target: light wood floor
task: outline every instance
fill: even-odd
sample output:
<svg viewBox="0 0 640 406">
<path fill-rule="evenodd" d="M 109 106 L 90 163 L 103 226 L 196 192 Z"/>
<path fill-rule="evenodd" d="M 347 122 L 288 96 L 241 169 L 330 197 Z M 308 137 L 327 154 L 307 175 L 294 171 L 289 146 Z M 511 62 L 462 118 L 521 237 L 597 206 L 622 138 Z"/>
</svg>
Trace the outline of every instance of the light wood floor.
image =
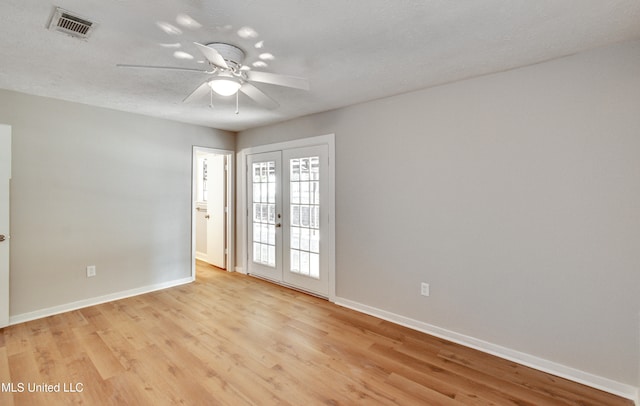
<svg viewBox="0 0 640 406">
<path fill-rule="evenodd" d="M 59 404 L 112 405 L 203 405 L 284 404 L 309 406 L 318 404 L 485 405 L 628 405 L 632 402 L 334 305 L 323 300 L 283 288 L 243 275 L 224 272 L 199 263 L 196 283 L 88 308 L 6 328 L 0 331 L 0 382 L 5 386 L 0 395 L 0 405 L 55 405 Z M 53 392 L 43 392 L 43 384 L 54 385 Z M 7 391 L 13 382 L 13 393 Z"/>
</svg>

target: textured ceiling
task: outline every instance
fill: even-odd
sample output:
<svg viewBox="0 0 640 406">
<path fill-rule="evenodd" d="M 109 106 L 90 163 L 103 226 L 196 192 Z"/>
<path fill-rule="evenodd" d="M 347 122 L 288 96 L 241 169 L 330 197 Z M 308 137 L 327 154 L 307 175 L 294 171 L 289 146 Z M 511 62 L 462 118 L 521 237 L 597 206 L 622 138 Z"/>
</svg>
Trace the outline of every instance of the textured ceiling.
<svg viewBox="0 0 640 406">
<path fill-rule="evenodd" d="M 640 0 L 406 0 L 327 0 L 321 1 L 279 0 L 263 1 L 159 0 L 3 0 L 0 4 L 0 88 L 235 131 L 471 77 L 532 64 L 620 41 L 640 38 Z M 201 73 L 117 68 L 116 64 L 140 64 L 200 68 L 202 59 L 194 43 L 227 42 L 241 47 L 247 54 L 246 64 L 259 61 L 259 54 L 267 52 L 275 56 L 266 67 L 252 69 L 309 78 L 311 88 L 309 92 L 264 84 L 256 86 L 281 103 L 279 108 L 271 110 L 260 107 L 244 95 L 240 96 L 240 114 L 234 114 L 235 98 L 216 97 L 213 109 L 208 107 L 209 99 L 182 104 L 183 99 L 205 79 Z M 46 29 L 55 5 L 98 23 L 89 40 L 83 41 Z M 157 23 L 169 23 L 181 30 L 182 34 L 167 34 Z M 173 55 L 177 50 L 196 56 L 193 60 L 178 59 Z M 184 24 L 186 15 L 198 23 L 191 27 Z M 238 33 L 252 32 L 255 37 L 245 38 Z M 254 47 L 262 40 L 263 49 Z"/>
</svg>

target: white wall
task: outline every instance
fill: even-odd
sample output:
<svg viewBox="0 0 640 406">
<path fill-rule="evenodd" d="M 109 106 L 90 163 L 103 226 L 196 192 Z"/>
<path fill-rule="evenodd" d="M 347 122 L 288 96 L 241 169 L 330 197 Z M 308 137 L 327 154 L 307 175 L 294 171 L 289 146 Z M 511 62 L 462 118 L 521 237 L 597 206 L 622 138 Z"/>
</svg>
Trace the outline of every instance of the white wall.
<svg viewBox="0 0 640 406">
<path fill-rule="evenodd" d="M 337 296 L 358 302 L 551 361 L 634 387 L 639 383 L 638 312 L 640 308 L 640 73 L 640 41 L 592 51 L 555 61 L 362 104 L 239 133 L 236 149 L 328 133 L 336 133 Z M 421 281 L 431 283 L 431 297 L 418 295 Z"/>
<path fill-rule="evenodd" d="M 11 316 L 19 315 L 73 302 L 190 277 L 192 145 L 196 145 L 233 150 L 235 141 L 232 133 L 115 111 L 0 90 L 0 121 L 13 127 L 13 176 L 11 186 Z M 97 276 L 88 280 L 84 274 L 86 265 L 97 265 Z"/>
</svg>

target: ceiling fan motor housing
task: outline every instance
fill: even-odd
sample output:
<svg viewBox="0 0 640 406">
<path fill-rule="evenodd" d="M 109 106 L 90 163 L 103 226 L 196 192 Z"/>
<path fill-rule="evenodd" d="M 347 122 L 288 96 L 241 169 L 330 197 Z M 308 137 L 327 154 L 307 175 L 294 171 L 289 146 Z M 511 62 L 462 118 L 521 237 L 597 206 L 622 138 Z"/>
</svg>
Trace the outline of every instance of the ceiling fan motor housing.
<svg viewBox="0 0 640 406">
<path fill-rule="evenodd" d="M 224 43 L 210 43 L 205 45 L 211 48 L 218 52 L 223 58 L 227 63 L 232 70 L 235 71 L 239 70 L 241 67 L 245 57 L 245 52 L 236 46 Z"/>
</svg>

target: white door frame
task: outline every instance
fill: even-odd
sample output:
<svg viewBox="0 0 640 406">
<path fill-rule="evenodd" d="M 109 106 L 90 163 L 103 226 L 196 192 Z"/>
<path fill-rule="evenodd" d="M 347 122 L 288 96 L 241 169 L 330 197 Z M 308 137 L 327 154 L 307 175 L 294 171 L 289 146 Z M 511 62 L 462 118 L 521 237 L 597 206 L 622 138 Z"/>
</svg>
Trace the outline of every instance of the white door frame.
<svg viewBox="0 0 640 406">
<path fill-rule="evenodd" d="M 249 210 L 247 202 L 248 171 L 247 162 L 247 156 L 258 153 L 321 145 L 327 145 L 329 154 L 328 181 L 329 188 L 328 205 L 330 215 L 327 240 L 327 249 L 329 285 L 329 294 L 328 299 L 332 302 L 336 301 L 335 256 L 335 134 L 328 134 L 319 136 L 247 148 L 238 151 L 238 211 L 239 215 L 237 219 L 238 247 L 238 266 L 235 271 L 247 274 L 248 265 L 248 220 Z"/>
<path fill-rule="evenodd" d="M 226 187 L 226 194 L 227 198 L 226 205 L 227 209 L 226 218 L 226 244 L 227 248 L 226 259 L 227 271 L 232 272 L 235 268 L 235 228 L 233 222 L 235 215 L 235 184 L 234 179 L 235 169 L 235 152 L 230 150 L 225 150 L 206 147 L 193 146 L 192 157 L 192 202 L 191 206 L 192 224 L 191 253 L 191 277 L 194 281 L 196 277 L 196 212 L 197 190 L 196 186 L 197 176 L 197 153 L 209 153 L 227 156 Z"/>
<path fill-rule="evenodd" d="M 10 314 L 9 309 L 10 304 L 9 297 L 10 293 L 9 284 L 10 263 L 9 259 L 10 251 L 10 215 L 9 206 L 10 202 L 2 202 L 3 209 L 0 216 L 3 216 L 0 226 L 0 234 L 5 235 L 5 240 L 0 243 L 0 251 L 2 263 L 0 263 L 0 328 L 9 325 L 9 318 Z M 0 187 L 5 188 L 7 193 L 10 193 L 11 165 L 11 126 L 0 124 L 0 144 L 2 144 L 0 151 Z"/>
</svg>

